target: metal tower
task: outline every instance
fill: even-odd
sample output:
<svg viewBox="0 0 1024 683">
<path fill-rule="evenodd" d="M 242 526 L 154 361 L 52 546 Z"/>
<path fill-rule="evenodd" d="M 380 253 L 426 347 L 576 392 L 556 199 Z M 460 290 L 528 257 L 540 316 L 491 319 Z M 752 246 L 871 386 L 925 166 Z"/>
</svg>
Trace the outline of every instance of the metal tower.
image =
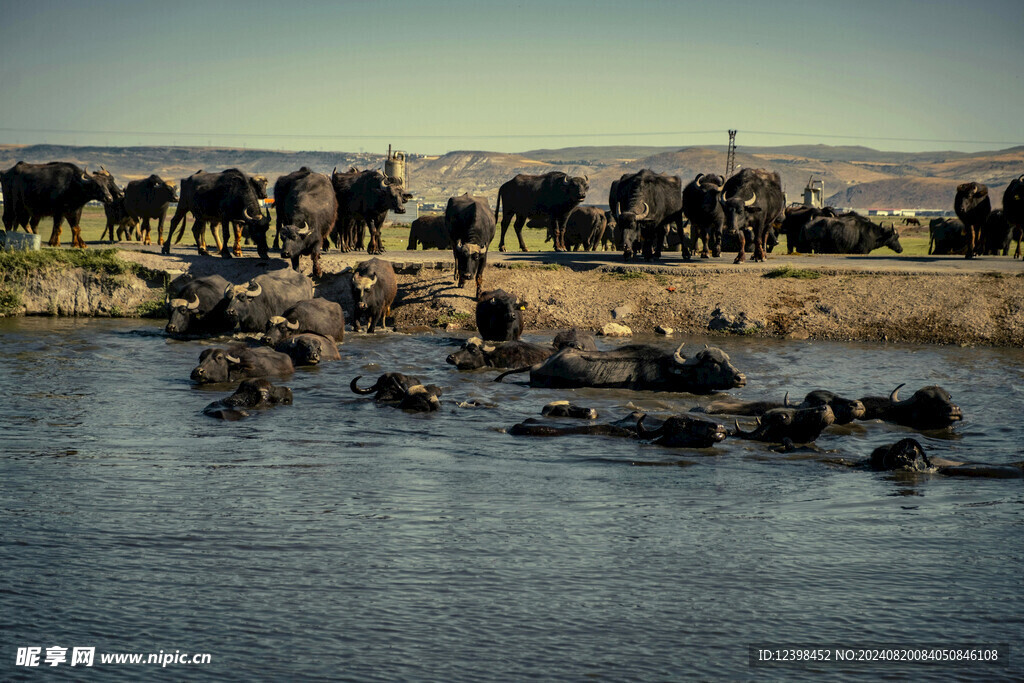
<svg viewBox="0 0 1024 683">
<path fill-rule="evenodd" d="M 728 130 L 729 140 L 725 177 L 727 179 L 735 173 L 735 151 L 736 147 L 735 142 L 735 137 L 738 130 Z"/>
</svg>

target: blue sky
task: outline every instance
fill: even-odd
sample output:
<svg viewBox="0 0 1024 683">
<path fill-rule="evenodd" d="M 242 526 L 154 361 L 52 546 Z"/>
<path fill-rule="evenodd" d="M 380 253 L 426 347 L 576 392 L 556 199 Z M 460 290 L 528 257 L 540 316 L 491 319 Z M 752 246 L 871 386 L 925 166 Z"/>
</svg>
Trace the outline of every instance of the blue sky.
<svg viewBox="0 0 1024 683">
<path fill-rule="evenodd" d="M 389 142 L 409 151 L 433 154 L 459 149 L 510 151 L 582 145 L 724 145 L 726 128 L 737 128 L 739 145 L 856 144 L 891 150 L 996 149 L 1024 143 L 1024 10 L 1018 1 L 986 2 L 670 2 L 446 1 L 436 2 L 226 2 L 0 1 L 0 143 L 211 145 L 304 150 L 383 151 Z"/>
</svg>

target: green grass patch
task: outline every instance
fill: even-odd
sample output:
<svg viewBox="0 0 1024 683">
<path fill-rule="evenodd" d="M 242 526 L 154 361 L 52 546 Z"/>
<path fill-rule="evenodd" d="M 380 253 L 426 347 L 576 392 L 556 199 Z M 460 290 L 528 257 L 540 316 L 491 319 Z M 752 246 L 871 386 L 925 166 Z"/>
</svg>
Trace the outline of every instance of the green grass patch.
<svg viewBox="0 0 1024 683">
<path fill-rule="evenodd" d="M 7 276 L 22 276 L 51 267 L 72 268 L 82 268 L 90 271 L 114 275 L 138 272 L 139 267 L 120 258 L 117 249 L 85 250 L 75 249 L 48 249 L 37 251 L 0 251 L 0 272 Z"/>
<path fill-rule="evenodd" d="M 442 327 L 449 324 L 461 325 L 474 320 L 475 316 L 473 314 L 461 312 L 453 312 L 453 313 L 442 315 L 438 317 L 433 321 L 432 325 L 436 327 Z"/>
<path fill-rule="evenodd" d="M 794 268 L 788 265 L 772 269 L 762 276 L 768 278 L 783 278 L 806 279 L 819 279 L 822 275 L 820 272 L 811 270 Z"/>
<path fill-rule="evenodd" d="M 11 315 L 17 313 L 20 309 L 22 305 L 22 300 L 19 291 L 9 287 L 4 287 L 0 286 L 0 315 Z"/>
<path fill-rule="evenodd" d="M 607 273 L 608 277 L 619 280 L 625 281 L 629 281 L 645 279 L 650 274 L 643 271 L 637 270 L 625 270 L 627 271 L 622 271 Z"/>
<path fill-rule="evenodd" d="M 147 318 L 167 318 L 167 311 L 164 299 L 155 299 L 143 303 L 138 306 L 135 311 L 134 317 Z"/>
</svg>

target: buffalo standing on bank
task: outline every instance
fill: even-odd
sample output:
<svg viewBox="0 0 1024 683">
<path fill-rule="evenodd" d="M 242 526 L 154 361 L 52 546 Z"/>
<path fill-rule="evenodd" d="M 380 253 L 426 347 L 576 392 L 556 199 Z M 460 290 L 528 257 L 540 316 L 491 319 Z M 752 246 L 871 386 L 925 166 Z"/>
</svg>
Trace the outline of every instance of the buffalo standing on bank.
<svg viewBox="0 0 1024 683">
<path fill-rule="evenodd" d="M 700 173 L 683 189 L 682 202 L 682 212 L 691 223 L 691 239 L 694 250 L 699 239 L 702 243 L 701 258 L 720 257 L 722 249 L 722 233 L 725 217 L 719 199 L 725 183 L 724 176 Z"/>
<path fill-rule="evenodd" d="M 749 227 L 753 233 L 754 241 L 754 249 L 753 262 L 767 260 L 767 239 L 769 230 L 777 217 L 782 214 L 785 204 L 780 177 L 777 173 L 761 169 L 743 169 L 727 180 L 720 197 L 725 219 L 725 231 L 739 235 L 739 250 L 734 262 L 739 264 L 745 260 L 746 239 L 743 230 Z"/>
<path fill-rule="evenodd" d="M 813 220 L 802 228 L 797 246 L 799 251 L 805 253 L 834 254 L 867 254 L 878 248 L 887 247 L 898 253 L 902 253 L 903 249 L 899 241 L 899 234 L 893 226 L 885 227 L 871 222 L 858 214 L 852 213 L 833 218 L 824 217 Z"/>
<path fill-rule="evenodd" d="M 679 234 L 683 235 L 682 196 L 682 182 L 678 176 L 668 176 L 644 169 L 636 173 L 623 175 L 618 182 L 611 210 L 616 216 L 617 225 L 622 234 L 624 258 L 628 261 L 635 253 L 641 252 L 647 261 L 660 259 L 663 243 L 669 226 L 674 224 Z M 680 242 L 683 258 L 690 259 L 690 250 L 684 237 Z"/>
<path fill-rule="evenodd" d="M 410 228 L 409 240 L 407 250 L 416 250 L 419 243 L 423 250 L 432 249 L 448 249 L 452 247 L 444 216 L 423 216 L 414 220 Z"/>
<path fill-rule="evenodd" d="M 333 230 L 337 217 L 337 199 L 331 182 L 325 175 L 308 171 L 292 178 L 284 195 L 275 197 L 281 252 L 281 257 L 290 261 L 294 270 L 298 270 L 301 255 L 311 256 L 313 275 L 318 278 L 323 275 L 320 259 L 323 244 Z"/>
<path fill-rule="evenodd" d="M 164 223 L 168 209 L 171 203 L 180 201 L 177 192 L 173 185 L 163 180 L 160 176 L 153 174 L 146 178 L 129 182 L 125 188 L 124 195 L 124 203 L 126 211 L 130 217 L 141 223 L 142 236 L 143 244 L 151 244 L 151 231 L 150 220 L 157 219 L 158 244 L 163 244 Z"/>
<path fill-rule="evenodd" d="M 458 287 L 463 288 L 467 279 L 476 278 L 476 300 L 480 300 L 482 292 L 483 273 L 486 266 L 489 244 L 493 239 L 495 228 L 495 219 L 489 208 L 486 198 L 471 196 L 467 193 L 457 197 L 450 198 L 446 207 L 445 223 L 453 244 L 453 254 L 455 261 L 455 280 Z"/>
<path fill-rule="evenodd" d="M 563 172 L 551 172 L 543 175 L 520 174 L 500 186 L 493 218 L 496 223 L 504 205 L 501 221 L 500 251 L 505 252 L 505 236 L 510 223 L 515 216 L 514 228 L 522 251 L 528 251 L 522 236 L 522 228 L 528 219 L 535 216 L 545 216 L 554 227 L 555 251 L 566 251 L 564 237 L 568 215 L 585 199 L 589 186 L 588 176 L 572 177 Z"/>
<path fill-rule="evenodd" d="M 954 201 L 954 208 L 958 218 L 965 224 L 967 242 L 965 257 L 969 259 L 981 254 L 982 240 L 982 231 L 991 211 L 991 205 L 986 185 L 974 182 L 958 185 Z"/>
<path fill-rule="evenodd" d="M 368 333 L 374 333 L 378 322 L 384 327 L 397 293 L 397 280 L 391 263 L 377 258 L 374 258 L 359 264 L 353 275 L 351 284 L 355 310 L 352 322 L 355 331 L 360 331 L 360 320 L 366 317 L 368 324 Z"/>
<path fill-rule="evenodd" d="M 65 162 L 51 162 L 43 164 L 32 164 L 19 161 L 16 165 L 4 173 L 4 230 L 11 230 L 18 226 L 25 227 L 26 231 L 35 233 L 40 220 L 45 217 L 53 217 L 53 227 L 49 241 L 50 246 L 60 246 L 61 225 L 66 219 L 71 229 L 73 246 L 87 248 L 82 236 L 80 224 L 83 206 L 93 199 L 107 205 L 114 200 L 105 180 L 104 173 L 91 174 L 74 164 Z"/>
</svg>

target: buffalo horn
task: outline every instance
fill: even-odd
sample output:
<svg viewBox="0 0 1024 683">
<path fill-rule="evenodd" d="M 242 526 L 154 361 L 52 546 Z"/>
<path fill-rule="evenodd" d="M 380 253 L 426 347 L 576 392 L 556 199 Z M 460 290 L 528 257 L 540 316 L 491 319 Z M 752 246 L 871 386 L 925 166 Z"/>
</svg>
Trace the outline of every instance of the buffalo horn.
<svg viewBox="0 0 1024 683">
<path fill-rule="evenodd" d="M 676 363 L 681 364 L 685 364 L 686 360 L 681 354 L 681 350 L 685 344 L 683 341 L 675 351 L 673 356 Z"/>
<path fill-rule="evenodd" d="M 749 432 L 744 432 L 740 427 L 737 419 L 734 418 L 734 425 L 736 433 L 739 436 L 746 437 L 751 435 L 754 433 L 753 431 Z"/>
<path fill-rule="evenodd" d="M 698 173 L 693 182 L 697 185 L 700 185 L 701 181 L 702 178 L 706 175 L 702 173 Z"/>
<path fill-rule="evenodd" d="M 784 399 L 784 406 L 786 407 L 790 407 L 790 404 L 788 396 L 789 396 L 788 390 L 785 394 Z"/>
<path fill-rule="evenodd" d="M 262 212 L 258 211 L 257 212 L 256 216 L 250 216 L 249 211 L 247 206 L 244 212 L 244 215 L 246 220 L 251 222 L 256 220 L 262 217 Z"/>
<path fill-rule="evenodd" d="M 296 320 L 295 322 L 289 321 L 286 322 L 286 327 L 291 330 L 298 330 L 299 326 L 299 322 Z"/>
<path fill-rule="evenodd" d="M 255 298 L 260 296 L 262 292 L 261 285 L 253 280 L 251 280 L 248 286 L 247 293 L 250 297 Z"/>
<path fill-rule="evenodd" d="M 308 225 L 308 222 L 304 222 L 303 227 L 297 231 L 300 236 L 305 236 L 310 234 L 311 230 Z"/>
<path fill-rule="evenodd" d="M 585 173 L 583 176 L 585 183 L 589 185 L 589 179 L 587 175 Z"/>
<path fill-rule="evenodd" d="M 370 387 L 365 389 L 360 389 L 357 385 L 358 380 L 361 379 L 361 376 L 357 376 L 350 382 L 350 388 L 354 393 L 362 395 L 366 395 L 371 394 L 375 392 L 377 388 L 377 383 Z"/>
<path fill-rule="evenodd" d="M 187 306 L 188 310 L 195 310 L 199 309 L 200 301 L 197 294 L 193 294 L 193 297 L 191 301 L 187 302 Z"/>
<path fill-rule="evenodd" d="M 891 392 L 890 396 L 890 400 L 894 403 L 899 402 L 898 393 L 899 389 L 906 385 L 904 383 L 899 385 Z"/>
<path fill-rule="evenodd" d="M 381 188 L 386 188 L 388 185 L 388 180 L 386 175 L 382 177 L 381 184 Z"/>
<path fill-rule="evenodd" d="M 229 354 L 225 354 L 225 358 L 229 363 L 236 364 L 241 364 L 240 358 L 233 356 Z"/>
<path fill-rule="evenodd" d="M 749 206 L 753 205 L 756 200 L 756 193 L 752 191 L 752 197 L 748 200 L 744 201 L 744 206 Z"/>
<path fill-rule="evenodd" d="M 171 299 L 168 303 L 171 308 L 177 308 L 187 306 L 188 302 L 184 299 Z"/>
<path fill-rule="evenodd" d="M 271 316 L 268 321 L 273 325 L 279 325 L 282 323 L 286 322 L 286 318 L 282 316 Z"/>
<path fill-rule="evenodd" d="M 644 428 L 642 423 L 646 416 L 645 413 L 638 418 L 636 427 L 637 435 L 640 439 L 649 439 L 657 437 L 664 432 L 664 425 L 658 429 L 653 431 L 649 431 Z"/>
<path fill-rule="evenodd" d="M 336 165 L 332 171 L 332 176 L 337 174 L 337 167 Z"/>
<path fill-rule="evenodd" d="M 646 218 L 649 214 L 650 210 L 648 204 L 645 202 L 643 202 L 643 211 L 636 215 L 636 220 L 642 220 Z"/>
</svg>

